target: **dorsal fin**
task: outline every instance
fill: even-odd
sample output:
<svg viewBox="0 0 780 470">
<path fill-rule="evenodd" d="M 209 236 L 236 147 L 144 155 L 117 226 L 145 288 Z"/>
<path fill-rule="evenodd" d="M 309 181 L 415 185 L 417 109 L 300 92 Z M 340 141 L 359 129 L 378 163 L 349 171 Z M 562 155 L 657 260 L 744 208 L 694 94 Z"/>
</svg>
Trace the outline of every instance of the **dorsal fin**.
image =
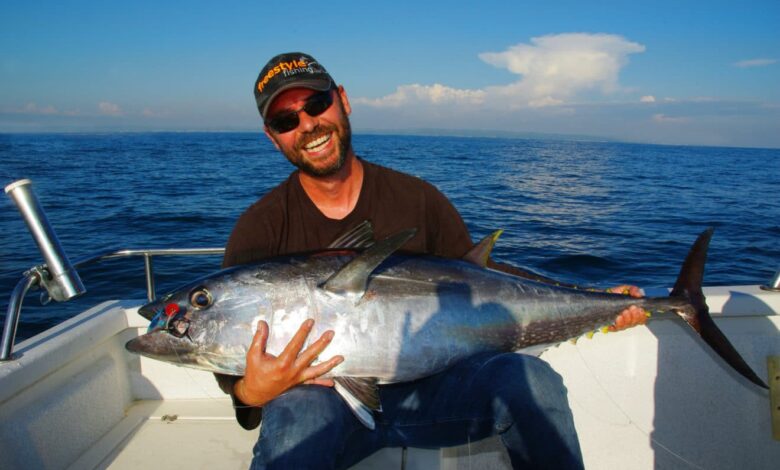
<svg viewBox="0 0 780 470">
<path fill-rule="evenodd" d="M 463 260 L 468 261 L 481 267 L 486 267 L 491 252 L 498 238 L 502 234 L 503 230 L 499 229 L 484 238 L 470 250 L 467 254 L 463 256 Z"/>
<path fill-rule="evenodd" d="M 408 229 L 379 241 L 351 260 L 325 282 L 321 287 L 327 291 L 339 294 L 347 293 L 361 295 L 365 292 L 370 274 L 388 257 L 402 246 L 415 235 L 417 229 Z"/>
<path fill-rule="evenodd" d="M 328 248 L 335 249 L 343 249 L 348 248 L 355 249 L 368 248 L 374 244 L 373 235 L 373 228 L 372 224 L 369 220 L 365 220 L 345 233 L 341 235 L 328 246 Z"/>
</svg>

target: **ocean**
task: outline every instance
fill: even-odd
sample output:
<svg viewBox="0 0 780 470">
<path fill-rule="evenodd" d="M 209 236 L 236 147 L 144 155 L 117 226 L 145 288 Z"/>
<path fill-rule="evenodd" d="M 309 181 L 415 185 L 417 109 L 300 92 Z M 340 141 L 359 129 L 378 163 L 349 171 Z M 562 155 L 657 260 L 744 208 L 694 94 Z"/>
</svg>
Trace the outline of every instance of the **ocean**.
<svg viewBox="0 0 780 470">
<path fill-rule="evenodd" d="M 355 152 L 364 159 L 424 178 L 444 192 L 462 214 L 475 241 L 500 227 L 505 230 L 493 253 L 494 259 L 520 266 L 563 281 L 598 287 L 629 283 L 645 287 L 668 287 L 673 283 L 690 244 L 706 227 L 714 227 L 704 285 L 765 284 L 780 267 L 780 149 L 757 149 L 652 145 L 628 143 L 494 138 L 358 135 L 353 137 Z M 22 178 L 29 178 L 71 261 L 111 249 L 222 247 L 242 211 L 288 175 L 293 168 L 259 132 L 250 133 L 0 134 L 0 182 L 3 186 Z M 38 291 L 27 295 L 16 340 L 32 336 L 106 299 L 146 299 L 142 258 L 105 261 L 79 270 L 88 293 L 72 301 L 41 306 Z M 7 197 L 0 204 L 0 308 L 4 318 L 11 291 L 25 270 L 43 261 L 13 202 Z M 219 268 L 220 256 L 154 259 L 158 295 Z"/>
</svg>

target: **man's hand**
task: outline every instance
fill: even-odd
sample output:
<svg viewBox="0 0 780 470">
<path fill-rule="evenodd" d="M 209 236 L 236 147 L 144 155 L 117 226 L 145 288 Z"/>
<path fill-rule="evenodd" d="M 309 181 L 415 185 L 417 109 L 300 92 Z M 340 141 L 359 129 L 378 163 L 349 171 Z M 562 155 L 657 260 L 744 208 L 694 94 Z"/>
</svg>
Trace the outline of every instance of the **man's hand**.
<svg viewBox="0 0 780 470">
<path fill-rule="evenodd" d="M 266 348 L 269 332 L 269 328 L 266 322 L 260 321 L 247 355 L 246 375 L 235 384 L 234 389 L 235 396 L 244 403 L 251 406 L 261 406 L 277 397 L 290 388 L 302 384 L 313 384 L 332 387 L 334 383 L 332 379 L 319 378 L 344 360 L 342 356 L 336 356 L 315 366 L 310 365 L 333 339 L 334 332 L 329 330 L 302 352 L 301 350 L 314 324 L 313 320 L 309 319 L 304 322 L 295 335 L 278 357 L 267 353 Z"/>
<path fill-rule="evenodd" d="M 620 313 L 616 319 L 614 325 L 609 326 L 609 331 L 617 331 L 638 325 L 646 323 L 648 316 L 645 310 L 638 306 L 632 305 Z M 629 295 L 632 297 L 639 298 L 644 296 L 642 290 L 636 286 L 628 285 L 621 285 L 606 290 L 609 292 L 617 294 Z"/>
</svg>

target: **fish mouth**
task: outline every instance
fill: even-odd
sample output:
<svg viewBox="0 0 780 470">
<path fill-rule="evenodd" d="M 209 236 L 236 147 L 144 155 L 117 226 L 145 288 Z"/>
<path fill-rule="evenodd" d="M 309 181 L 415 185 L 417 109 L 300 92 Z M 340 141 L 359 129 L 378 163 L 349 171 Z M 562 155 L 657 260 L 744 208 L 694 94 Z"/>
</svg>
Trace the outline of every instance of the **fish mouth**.
<svg viewBox="0 0 780 470">
<path fill-rule="evenodd" d="M 144 346 L 144 342 L 141 337 L 137 337 L 127 342 L 125 345 L 126 350 L 138 354 L 142 354 L 147 350 Z"/>
<path fill-rule="evenodd" d="M 187 356 L 190 352 L 191 348 L 189 342 L 175 337 L 163 331 L 154 331 L 154 332 L 141 335 L 127 342 L 125 345 L 126 350 L 130 352 L 170 362 L 182 362 L 182 357 Z"/>
</svg>

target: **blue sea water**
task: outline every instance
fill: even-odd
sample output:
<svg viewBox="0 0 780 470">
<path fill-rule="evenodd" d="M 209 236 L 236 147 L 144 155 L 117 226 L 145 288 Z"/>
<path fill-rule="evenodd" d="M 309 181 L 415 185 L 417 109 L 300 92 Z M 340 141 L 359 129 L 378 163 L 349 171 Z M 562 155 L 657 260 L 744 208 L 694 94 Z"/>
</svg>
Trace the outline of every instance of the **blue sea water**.
<svg viewBox="0 0 780 470">
<path fill-rule="evenodd" d="M 568 282 L 597 286 L 631 283 L 646 287 L 671 286 L 690 244 L 705 227 L 715 227 L 704 285 L 763 284 L 780 268 L 780 150 L 676 146 L 546 140 L 370 135 L 355 135 L 354 146 L 358 156 L 424 178 L 439 187 L 461 212 L 475 240 L 499 228 L 505 229 L 493 257 Z M 144 134 L 114 134 L 0 135 L 0 185 L 29 177 L 71 261 L 112 248 L 222 247 L 241 211 L 290 174 L 292 167 L 260 133 L 152 133 Z M 103 300 L 121 298 L 145 299 L 144 262 L 136 258 L 110 261 L 79 270 L 89 293 L 71 302 L 40 306 L 35 293 L 27 297 L 16 339 L 27 338 Z M 10 198 L 0 204 L 0 308 L 4 317 L 8 296 L 24 270 L 43 261 Z M 219 268 L 219 256 L 191 258 L 156 258 L 155 267 L 158 294 Z"/>
</svg>

